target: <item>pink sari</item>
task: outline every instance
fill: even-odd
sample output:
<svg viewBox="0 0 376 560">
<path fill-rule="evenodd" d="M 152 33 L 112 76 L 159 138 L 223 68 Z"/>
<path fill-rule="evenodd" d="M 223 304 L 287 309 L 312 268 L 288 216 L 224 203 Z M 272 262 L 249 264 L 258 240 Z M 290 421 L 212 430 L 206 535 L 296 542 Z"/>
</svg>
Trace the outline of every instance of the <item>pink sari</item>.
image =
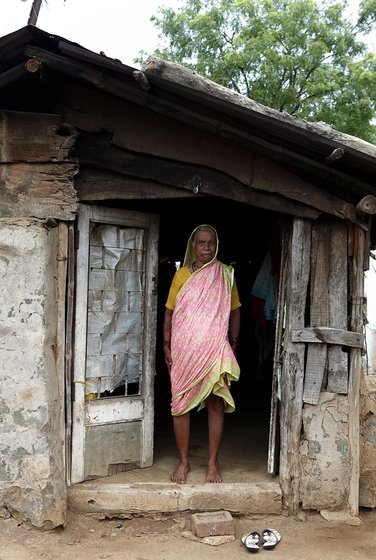
<svg viewBox="0 0 376 560">
<path fill-rule="evenodd" d="M 231 412 L 236 408 L 229 389 L 231 381 L 239 379 L 240 370 L 228 340 L 228 326 L 231 307 L 231 291 L 233 280 L 233 269 L 215 259 L 190 276 L 179 292 L 172 319 L 172 330 L 171 345 L 172 361 L 171 376 L 172 398 L 171 408 L 173 415 L 181 415 L 196 407 L 204 408 L 206 398 L 212 393 L 223 398 L 225 405 L 225 412 Z"/>
</svg>

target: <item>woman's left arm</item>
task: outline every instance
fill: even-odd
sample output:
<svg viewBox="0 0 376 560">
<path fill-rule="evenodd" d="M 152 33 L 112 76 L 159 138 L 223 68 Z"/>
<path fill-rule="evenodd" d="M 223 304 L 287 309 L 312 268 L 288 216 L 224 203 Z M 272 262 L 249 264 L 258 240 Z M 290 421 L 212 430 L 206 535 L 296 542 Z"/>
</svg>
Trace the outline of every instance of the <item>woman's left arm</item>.
<svg viewBox="0 0 376 560">
<path fill-rule="evenodd" d="M 239 342 L 240 324 L 240 307 L 235 309 L 231 310 L 230 314 L 229 323 L 229 338 L 230 344 L 235 355 L 236 355 L 238 347 Z"/>
</svg>

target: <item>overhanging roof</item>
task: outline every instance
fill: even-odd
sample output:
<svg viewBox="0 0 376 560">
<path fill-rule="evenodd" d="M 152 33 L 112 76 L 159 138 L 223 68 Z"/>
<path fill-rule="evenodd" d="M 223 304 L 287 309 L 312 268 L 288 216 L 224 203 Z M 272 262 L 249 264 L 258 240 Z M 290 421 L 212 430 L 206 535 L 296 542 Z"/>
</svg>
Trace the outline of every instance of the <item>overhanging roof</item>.
<svg viewBox="0 0 376 560">
<path fill-rule="evenodd" d="M 38 61 L 48 70 L 66 75 L 108 94 L 119 97 L 175 119 L 184 121 L 231 140 L 284 165 L 297 174 L 324 188 L 355 202 L 367 194 L 376 194 L 376 146 L 337 131 L 323 123 L 310 123 L 264 106 L 211 82 L 184 68 L 156 59 L 145 65 L 142 72 L 121 62 L 93 52 L 63 38 L 51 35 L 33 26 L 28 26 L 0 39 L 0 101 L 3 94 L 18 87 L 21 82 L 35 80 L 34 74 L 26 69 L 25 64 L 30 59 Z"/>
</svg>

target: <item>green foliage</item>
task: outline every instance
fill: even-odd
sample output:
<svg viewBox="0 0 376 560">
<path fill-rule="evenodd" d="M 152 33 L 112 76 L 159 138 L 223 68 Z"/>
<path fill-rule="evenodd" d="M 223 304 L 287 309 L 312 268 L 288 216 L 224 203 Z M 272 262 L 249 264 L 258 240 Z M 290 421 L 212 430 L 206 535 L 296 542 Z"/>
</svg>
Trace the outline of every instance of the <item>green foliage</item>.
<svg viewBox="0 0 376 560">
<path fill-rule="evenodd" d="M 186 0 L 178 11 L 163 7 L 151 19 L 160 32 L 161 45 L 154 54 L 168 60 L 182 64 L 220 84 L 233 89 L 263 104 L 309 120 L 322 120 L 331 124 L 337 129 L 375 143 L 376 139 L 375 125 L 371 123 L 376 109 L 376 58 L 357 37 L 358 32 L 369 33 L 375 26 L 376 0 L 362 0 L 357 23 L 352 23 L 345 16 L 346 3 L 329 0 L 318 3 L 313 0 Z"/>
</svg>

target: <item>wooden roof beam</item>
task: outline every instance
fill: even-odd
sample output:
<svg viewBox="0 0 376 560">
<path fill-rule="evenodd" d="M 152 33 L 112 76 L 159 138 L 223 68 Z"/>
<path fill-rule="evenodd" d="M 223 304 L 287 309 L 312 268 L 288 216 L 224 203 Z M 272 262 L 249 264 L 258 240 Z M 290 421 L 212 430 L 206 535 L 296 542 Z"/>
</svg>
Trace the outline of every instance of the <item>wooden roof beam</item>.
<svg viewBox="0 0 376 560">
<path fill-rule="evenodd" d="M 249 187 L 225 173 L 214 170 L 201 165 L 189 164 L 134 152 L 119 148 L 111 144 L 111 133 L 102 132 L 82 135 L 76 145 L 75 155 L 82 164 L 93 166 L 126 176 L 153 182 L 157 185 L 167 186 L 186 191 L 189 196 L 193 194 L 219 197 L 281 213 L 315 219 L 322 213 L 318 209 L 287 198 L 277 193 L 266 193 L 259 189 Z M 114 198 L 119 197 L 119 184 L 116 185 L 117 194 Z M 174 197 L 173 190 L 170 197 Z M 86 196 L 90 194 L 86 190 Z"/>
</svg>

